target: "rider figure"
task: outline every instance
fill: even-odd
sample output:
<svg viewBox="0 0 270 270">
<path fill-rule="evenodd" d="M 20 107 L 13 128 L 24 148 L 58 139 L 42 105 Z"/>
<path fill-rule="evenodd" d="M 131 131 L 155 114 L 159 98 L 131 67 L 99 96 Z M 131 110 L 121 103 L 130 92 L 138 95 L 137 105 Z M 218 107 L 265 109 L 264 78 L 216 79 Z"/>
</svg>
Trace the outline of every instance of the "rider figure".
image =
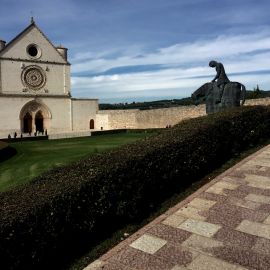
<svg viewBox="0 0 270 270">
<path fill-rule="evenodd" d="M 227 76 L 225 72 L 225 70 L 223 64 L 212 60 L 212 61 L 209 62 L 209 66 L 213 68 L 215 67 L 217 73 L 215 77 L 212 81 L 213 82 L 215 82 L 217 79 L 217 86 L 218 86 L 220 90 L 219 92 L 219 96 L 217 100 L 216 99 L 216 103 L 220 103 L 223 93 L 225 85 L 230 81 Z"/>
</svg>

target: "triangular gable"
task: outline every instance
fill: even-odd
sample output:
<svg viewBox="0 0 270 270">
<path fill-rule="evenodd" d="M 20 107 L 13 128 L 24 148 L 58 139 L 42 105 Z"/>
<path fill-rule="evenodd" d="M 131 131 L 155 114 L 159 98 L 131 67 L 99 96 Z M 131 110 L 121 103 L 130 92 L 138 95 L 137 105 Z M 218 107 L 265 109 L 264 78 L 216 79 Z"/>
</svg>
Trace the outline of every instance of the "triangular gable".
<svg viewBox="0 0 270 270">
<path fill-rule="evenodd" d="M 50 41 L 45 35 L 37 26 L 34 21 L 31 24 L 12 40 L 10 41 L 0 53 L 0 58 L 9 58 L 25 60 L 40 61 L 46 61 L 65 64 L 69 64 L 61 55 Z M 30 58 L 27 52 L 27 47 L 31 44 L 36 44 L 41 50 L 41 56 L 37 59 Z"/>
</svg>

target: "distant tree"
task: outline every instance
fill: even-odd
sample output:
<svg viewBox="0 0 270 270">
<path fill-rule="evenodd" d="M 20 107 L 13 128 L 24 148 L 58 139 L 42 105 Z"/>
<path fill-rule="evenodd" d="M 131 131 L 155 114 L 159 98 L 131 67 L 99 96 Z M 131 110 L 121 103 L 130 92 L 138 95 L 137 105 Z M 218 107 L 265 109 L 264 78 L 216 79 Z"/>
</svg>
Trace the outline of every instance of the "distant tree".
<svg viewBox="0 0 270 270">
<path fill-rule="evenodd" d="M 258 84 L 257 83 L 256 91 L 255 89 L 256 94 L 259 94 L 257 95 L 261 94 L 261 91 Z"/>
</svg>

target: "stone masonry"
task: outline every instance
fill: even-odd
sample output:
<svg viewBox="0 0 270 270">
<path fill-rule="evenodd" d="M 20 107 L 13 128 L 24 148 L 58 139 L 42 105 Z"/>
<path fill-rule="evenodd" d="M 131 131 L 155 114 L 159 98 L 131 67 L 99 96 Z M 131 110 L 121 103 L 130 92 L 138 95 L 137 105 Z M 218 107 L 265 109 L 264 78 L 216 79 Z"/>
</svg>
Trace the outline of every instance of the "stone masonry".
<svg viewBox="0 0 270 270">
<path fill-rule="evenodd" d="M 102 110 L 98 112 L 98 117 L 103 116 L 103 119 L 106 118 L 105 123 L 103 123 L 104 129 L 119 129 L 128 128 L 132 129 L 136 128 L 140 129 L 149 128 L 164 128 L 168 125 L 174 125 L 185 119 L 193 118 L 205 115 L 205 105 L 201 105 L 197 106 L 191 105 L 193 106 L 183 106 L 168 108 L 161 109 L 139 110 Z M 270 105 L 270 98 L 266 98 L 262 99 L 254 99 L 246 101 L 245 105 Z"/>
</svg>

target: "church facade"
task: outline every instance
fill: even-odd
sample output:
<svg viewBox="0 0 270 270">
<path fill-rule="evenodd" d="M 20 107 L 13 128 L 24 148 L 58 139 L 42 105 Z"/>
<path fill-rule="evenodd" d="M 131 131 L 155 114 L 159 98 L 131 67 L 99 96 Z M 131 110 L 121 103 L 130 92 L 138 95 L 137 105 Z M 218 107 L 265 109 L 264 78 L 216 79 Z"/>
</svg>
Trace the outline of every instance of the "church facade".
<svg viewBox="0 0 270 270">
<path fill-rule="evenodd" d="M 6 41 L 0 40 L 0 137 L 6 137 L 14 132 L 23 133 L 45 132 L 47 130 L 48 134 L 87 131 L 102 128 L 97 124 L 98 104 L 98 99 L 75 99 L 71 97 L 70 68 L 71 66 L 67 58 L 67 49 L 61 46 L 55 47 L 32 20 L 30 25 L 6 45 Z"/>
</svg>

